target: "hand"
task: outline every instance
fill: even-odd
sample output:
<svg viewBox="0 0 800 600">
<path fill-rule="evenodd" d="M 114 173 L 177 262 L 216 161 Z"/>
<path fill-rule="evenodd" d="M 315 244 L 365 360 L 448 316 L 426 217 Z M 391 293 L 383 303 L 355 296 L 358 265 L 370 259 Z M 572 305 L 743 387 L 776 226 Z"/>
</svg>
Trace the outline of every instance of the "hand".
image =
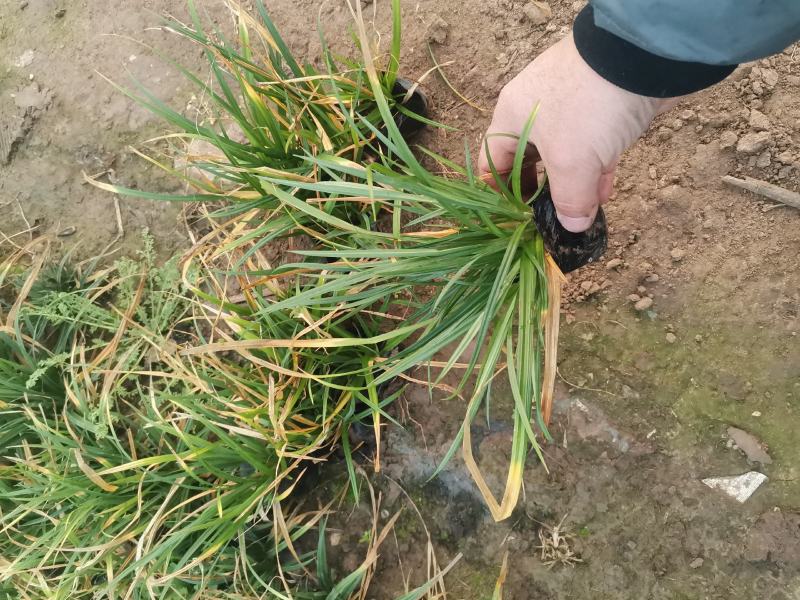
<svg viewBox="0 0 800 600">
<path fill-rule="evenodd" d="M 569 231 L 578 232 L 586 230 L 592 223 L 600 204 L 607 201 L 612 191 L 615 170 L 621 154 L 645 132 L 656 115 L 674 106 L 680 99 L 662 99 L 640 96 L 624 90 L 605 80 L 587 65 L 576 49 L 573 38 L 569 35 L 542 53 L 502 89 L 479 157 L 478 168 L 481 174 L 489 171 L 486 150 L 486 144 L 497 172 L 511 170 L 518 138 L 538 102 L 539 108 L 529 140 L 537 148 L 548 175 L 551 193 L 561 224 Z"/>
</svg>

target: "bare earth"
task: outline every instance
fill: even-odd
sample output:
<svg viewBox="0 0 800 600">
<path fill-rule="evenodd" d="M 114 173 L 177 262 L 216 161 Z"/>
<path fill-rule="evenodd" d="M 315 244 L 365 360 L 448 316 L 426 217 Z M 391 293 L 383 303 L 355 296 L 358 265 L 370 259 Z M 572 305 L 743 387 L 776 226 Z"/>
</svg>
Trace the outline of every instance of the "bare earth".
<svg viewBox="0 0 800 600">
<path fill-rule="evenodd" d="M 461 551 L 463 558 L 445 580 L 451 598 L 490 598 L 505 552 L 510 552 L 506 599 L 800 599 L 800 301 L 800 212 L 723 186 L 721 175 L 749 175 L 797 191 L 800 185 L 800 52 L 796 46 L 778 56 L 740 68 L 727 82 L 689 99 L 659 121 L 621 161 L 615 201 L 607 207 L 613 242 L 604 262 L 571 275 L 562 325 L 557 412 L 547 453 L 549 474 L 532 458 L 525 477 L 525 499 L 510 520 L 494 524 L 459 458 L 440 478 L 425 483 L 463 419 L 463 406 L 429 399 L 425 389 L 410 388 L 398 414 L 407 426 L 386 431 L 382 473 L 373 477 L 388 514 L 407 507 L 384 550 L 373 590 L 374 598 L 392 598 L 425 578 L 424 533 L 409 504 L 413 501 L 424 516 L 442 565 Z M 84 257 L 99 253 L 118 233 L 113 197 L 84 183 L 82 175 L 108 171 L 115 182 L 148 190 L 174 190 L 180 187 L 130 152 L 128 147 L 164 132 L 156 119 L 112 88 L 97 72 L 126 85 L 131 74 L 172 106 L 184 107 L 192 101 L 190 86 L 147 47 L 152 45 L 190 68 L 202 69 L 203 57 L 174 36 L 156 29 L 161 12 L 186 15 L 184 0 L 30 0 L 0 0 L 0 231 L 18 245 L 28 241 L 27 227 L 55 236 L 55 243 Z M 540 14 L 523 0 L 404 0 L 404 75 L 417 79 L 431 67 L 428 41 L 453 85 L 479 107 L 490 109 L 501 87 L 536 54 L 567 33 L 581 2 L 551 0 L 552 16 Z M 349 13 L 339 1 L 274 0 L 267 5 L 292 48 L 301 56 L 318 53 L 317 14 L 335 48 L 350 52 Z M 474 152 L 491 114 L 463 103 L 434 73 L 424 80 L 437 119 L 460 128 L 460 132 L 427 131 L 421 142 L 461 161 L 465 136 Z M 120 254 L 136 251 L 143 227 L 152 231 L 164 256 L 183 250 L 188 244 L 179 206 L 127 199 L 120 202 L 124 234 Z M 473 428 L 474 453 L 499 495 L 511 438 L 509 403 L 497 389 L 489 425 Z M 342 568 L 357 566 L 369 514 L 358 509 L 341 522 L 330 556 Z M 740 474 L 752 469 L 768 475 L 768 481 L 743 505 L 701 484 L 701 478 Z M 548 532 L 565 517 L 561 529 L 580 563 L 549 567 L 542 560 L 539 531 Z M 388 37 L 388 1 L 363 6 L 380 31 Z M 230 22 L 218 0 L 197 2 L 223 27 Z M 735 445 L 728 435 L 730 425 L 751 434 Z M 652 297 L 652 305 L 639 312 L 634 303 Z M 749 462 L 765 452 L 772 463 Z"/>
</svg>

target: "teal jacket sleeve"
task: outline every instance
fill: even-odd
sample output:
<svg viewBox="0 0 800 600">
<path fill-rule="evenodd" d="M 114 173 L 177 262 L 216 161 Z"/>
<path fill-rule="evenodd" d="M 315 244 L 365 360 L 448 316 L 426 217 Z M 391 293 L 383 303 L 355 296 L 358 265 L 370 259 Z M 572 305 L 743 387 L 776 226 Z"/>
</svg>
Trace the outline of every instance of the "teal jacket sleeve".
<svg viewBox="0 0 800 600">
<path fill-rule="evenodd" d="M 740 62 L 758 59 L 781 51 L 800 37 L 800 0 L 592 0 L 577 16 L 573 28 L 573 35 L 577 49 L 589 66 L 607 80 L 624 89 L 642 95 L 654 97 L 670 97 L 688 94 L 713 85 L 728 76 Z"/>
<path fill-rule="evenodd" d="M 717 65 L 727 65 L 756 60 L 779 52 L 800 38 L 800 0 L 592 0 L 596 25 L 624 39 L 649 52 L 670 59 Z"/>
</svg>

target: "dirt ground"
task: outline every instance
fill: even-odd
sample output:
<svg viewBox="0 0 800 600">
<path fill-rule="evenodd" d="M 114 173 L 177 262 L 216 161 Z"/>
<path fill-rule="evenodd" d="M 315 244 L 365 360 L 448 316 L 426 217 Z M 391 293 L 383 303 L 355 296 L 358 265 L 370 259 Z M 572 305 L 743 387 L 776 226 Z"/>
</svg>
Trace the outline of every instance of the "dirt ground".
<svg viewBox="0 0 800 600">
<path fill-rule="evenodd" d="M 525 497 L 511 519 L 495 524 L 458 457 L 438 479 L 427 481 L 463 418 L 463 406 L 430 399 L 425 389 L 410 388 L 398 413 L 406 426 L 385 431 L 382 473 L 371 478 L 383 495 L 383 517 L 405 509 L 384 549 L 371 597 L 392 598 L 426 575 L 425 533 L 411 504 L 423 514 L 441 565 L 464 555 L 445 580 L 451 599 L 490 598 L 505 552 L 509 552 L 506 599 L 800 599 L 800 247 L 800 212 L 722 185 L 721 175 L 747 175 L 800 191 L 800 49 L 796 46 L 773 58 L 742 67 L 727 81 L 687 100 L 660 120 L 621 161 L 614 200 L 607 208 L 612 244 L 603 262 L 573 274 L 567 286 L 560 347 L 557 412 L 546 454 L 549 474 L 532 458 L 525 473 Z M 113 197 L 83 183 L 82 174 L 107 171 L 120 183 L 152 190 L 175 189 L 175 185 L 132 154 L 126 147 L 163 132 L 157 121 L 110 87 L 95 71 L 125 83 L 128 71 L 173 106 L 187 106 L 192 90 L 145 47 L 128 39 L 143 40 L 196 69 L 203 57 L 168 33 L 152 29 L 162 11 L 185 15 L 184 0 L 157 0 L 111 3 L 98 0 L 1 0 L 0 11 L 0 231 L 18 245 L 27 240 L 29 225 L 56 236 L 57 243 L 86 255 L 99 252 L 118 234 Z M 539 12 L 523 0 L 405 0 L 403 74 L 417 79 L 431 67 L 428 42 L 453 85 L 479 107 L 490 109 L 502 85 L 539 52 L 564 35 L 582 2 L 551 0 L 552 16 Z M 318 50 L 317 14 L 335 48 L 348 49 L 349 12 L 338 1 L 274 0 L 267 5 L 296 53 L 313 56 Z M 437 119 L 460 128 L 459 132 L 430 131 L 420 141 L 454 159 L 462 159 L 464 136 L 474 151 L 491 115 L 462 102 L 434 73 L 424 80 Z M 187 246 L 179 206 L 122 200 L 122 253 L 136 249 L 141 228 L 150 228 L 166 256 Z M 474 452 L 497 494 L 503 484 L 511 434 L 507 397 L 498 389 L 490 423 L 473 429 Z M 357 566 L 369 514 L 359 508 L 341 518 L 329 552 L 341 570 Z M 702 478 L 741 474 L 753 469 L 769 479 L 742 505 L 701 483 Z M 577 564 L 548 566 L 542 558 L 541 537 L 560 524 Z M 388 1 L 363 5 L 379 30 L 388 36 Z M 217 0 L 198 1 L 222 25 L 228 18 Z"/>
</svg>

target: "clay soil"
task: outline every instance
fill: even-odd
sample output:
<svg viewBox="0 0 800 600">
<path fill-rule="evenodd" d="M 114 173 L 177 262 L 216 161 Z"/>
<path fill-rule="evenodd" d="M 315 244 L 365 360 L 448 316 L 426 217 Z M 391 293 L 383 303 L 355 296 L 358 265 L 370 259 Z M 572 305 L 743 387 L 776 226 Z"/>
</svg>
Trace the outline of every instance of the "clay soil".
<svg viewBox="0 0 800 600">
<path fill-rule="evenodd" d="M 381 473 L 370 477 L 382 496 L 383 518 L 404 509 L 393 534 L 385 544 L 369 597 L 392 598 L 424 580 L 427 564 L 424 529 L 411 504 L 420 509 L 441 566 L 460 553 L 464 556 L 445 579 L 449 598 L 491 598 L 504 555 L 509 552 L 505 599 L 799 599 L 800 588 L 800 212 L 724 186 L 721 175 L 747 175 L 800 191 L 800 48 L 794 46 L 778 56 L 743 66 L 719 86 L 689 98 L 660 120 L 621 160 L 614 199 L 607 207 L 612 242 L 604 261 L 572 274 L 567 285 L 560 346 L 557 410 L 546 455 L 549 474 L 532 458 L 525 473 L 525 496 L 512 518 L 495 524 L 458 457 L 439 478 L 427 481 L 463 419 L 463 407 L 411 386 L 395 412 L 405 426 L 386 429 Z M 201 53 L 157 27 L 160 13 L 187 14 L 183 0 L 1 0 L 0 15 L 0 231 L 17 245 L 36 235 L 50 234 L 60 250 L 91 257 L 119 235 L 113 197 L 84 183 L 82 173 L 105 173 L 119 183 L 148 190 L 176 190 L 178 186 L 134 155 L 128 147 L 165 132 L 161 123 L 113 89 L 98 73 L 124 83 L 132 75 L 167 102 L 182 109 L 197 101 L 190 86 L 149 49 L 151 45 L 204 75 Z M 475 153 L 501 86 L 538 53 L 566 34 L 582 2 L 551 0 L 551 15 L 522 0 L 404 0 L 404 75 L 417 79 L 430 68 L 429 43 L 453 85 L 483 111 L 464 103 L 433 73 L 423 81 L 437 119 L 460 129 L 456 132 L 427 131 L 420 141 L 456 161 L 462 160 L 465 137 Z M 349 12 L 336 0 L 273 0 L 267 5 L 296 54 L 313 56 L 318 52 L 317 15 L 335 49 L 351 52 Z M 124 230 L 117 254 L 135 252 L 143 228 L 152 232 L 164 257 L 184 250 L 188 244 L 181 206 L 121 199 L 120 214 Z M 474 453 L 498 494 L 504 480 L 511 435 L 509 401 L 497 389 L 490 419 L 473 428 Z M 370 511 L 348 509 L 333 526 L 330 554 L 340 573 L 359 564 Z M 741 474 L 753 469 L 769 478 L 743 505 L 701 484 L 701 478 Z M 542 557 L 541 536 L 559 525 L 578 563 L 548 565 Z M 376 28 L 388 36 L 388 2 L 363 5 Z M 231 22 L 218 0 L 204 0 L 198 4 L 223 28 Z M 371 471 L 369 442 L 363 445 L 364 468 Z M 728 427 L 742 429 L 749 437 L 732 440 Z"/>
</svg>

